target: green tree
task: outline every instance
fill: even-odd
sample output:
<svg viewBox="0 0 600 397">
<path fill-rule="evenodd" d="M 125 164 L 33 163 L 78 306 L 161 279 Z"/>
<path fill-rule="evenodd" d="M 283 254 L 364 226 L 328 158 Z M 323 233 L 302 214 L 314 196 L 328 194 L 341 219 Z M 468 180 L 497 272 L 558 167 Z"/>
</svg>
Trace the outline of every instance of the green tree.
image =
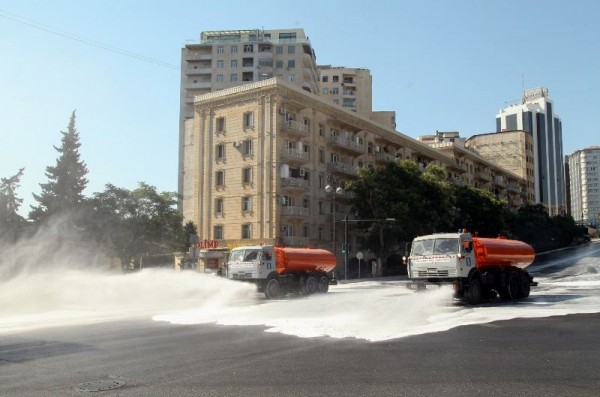
<svg viewBox="0 0 600 397">
<path fill-rule="evenodd" d="M 4 241 L 10 243 L 15 241 L 22 234 L 26 221 L 18 212 L 23 200 L 16 195 L 16 191 L 20 185 L 20 180 L 23 175 L 24 168 L 21 168 L 16 174 L 10 177 L 0 179 L 0 242 Z"/>
<path fill-rule="evenodd" d="M 156 187 L 140 182 L 138 188 L 132 191 L 109 184 L 104 192 L 96 193 L 91 201 L 94 212 L 94 223 L 96 227 L 96 239 L 109 248 L 110 253 L 120 258 L 124 266 L 129 264 L 131 260 L 139 261 L 140 256 L 181 252 L 184 239 L 186 238 L 183 225 L 183 215 L 177 210 L 178 194 L 173 192 L 157 192 Z"/>
<path fill-rule="evenodd" d="M 39 205 L 33 206 L 29 216 L 33 221 L 40 223 L 52 216 L 64 214 L 81 209 L 84 202 L 83 192 L 88 181 L 85 177 L 88 172 L 86 165 L 80 158 L 79 150 L 80 146 L 79 139 L 79 134 L 76 129 L 76 120 L 75 111 L 73 111 L 66 132 L 61 130 L 62 138 L 60 147 L 53 146 L 55 150 L 60 154 L 55 165 L 46 167 L 46 175 L 48 182 L 40 185 L 42 189 L 41 194 L 32 194 Z"/>
<path fill-rule="evenodd" d="M 193 221 L 189 221 L 185 223 L 184 228 L 182 246 L 182 250 L 183 252 L 187 252 L 191 246 L 190 237 L 190 236 L 195 235 L 197 235 L 197 228 Z"/>
<path fill-rule="evenodd" d="M 506 202 L 498 199 L 490 192 L 467 186 L 460 187 L 456 187 L 454 192 L 456 207 L 456 215 L 455 224 L 453 229 L 466 229 L 471 232 L 477 232 L 479 235 L 487 237 L 494 237 L 499 234 L 510 236 L 510 230 L 508 226 L 508 220 L 510 216 L 510 211 Z"/>
</svg>

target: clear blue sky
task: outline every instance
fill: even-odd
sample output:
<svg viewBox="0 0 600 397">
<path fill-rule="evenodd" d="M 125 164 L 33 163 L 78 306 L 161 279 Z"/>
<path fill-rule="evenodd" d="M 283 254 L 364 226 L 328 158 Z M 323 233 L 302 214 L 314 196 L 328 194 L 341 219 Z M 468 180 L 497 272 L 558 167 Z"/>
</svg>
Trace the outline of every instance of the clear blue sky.
<svg viewBox="0 0 600 397">
<path fill-rule="evenodd" d="M 45 167 L 56 163 L 57 154 L 52 145 L 60 146 L 61 131 L 66 129 L 72 110 L 77 109 L 77 126 L 82 144 L 80 152 L 89 169 L 87 195 L 102 191 L 107 183 L 132 190 L 140 180 L 156 186 L 160 191 L 177 191 L 180 51 L 186 40 L 198 40 L 201 30 L 303 28 L 309 36 L 319 64 L 369 68 L 373 77 L 373 109 L 397 112 L 397 130 L 411 137 L 442 131 L 459 131 L 463 137 L 495 131 L 495 114 L 509 102 L 520 98 L 523 88 L 547 87 L 563 126 L 564 155 L 600 143 L 598 124 L 600 81 L 600 1 L 469 0 L 409 1 L 254 1 L 0 0 L 0 177 L 9 177 L 25 166 L 25 173 L 18 193 L 25 201 L 20 213 L 27 215 L 33 194 L 40 192 L 39 184 L 46 182 Z M 168 66 L 136 57 L 119 54 L 123 51 L 160 61 Z"/>
</svg>

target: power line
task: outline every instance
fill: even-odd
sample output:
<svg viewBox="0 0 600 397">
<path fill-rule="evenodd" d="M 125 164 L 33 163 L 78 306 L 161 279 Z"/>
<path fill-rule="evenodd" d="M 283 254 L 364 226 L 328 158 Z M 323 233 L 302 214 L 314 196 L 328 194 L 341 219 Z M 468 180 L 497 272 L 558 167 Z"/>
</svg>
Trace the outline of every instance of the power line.
<svg viewBox="0 0 600 397">
<path fill-rule="evenodd" d="M 54 35 L 108 51 L 135 59 L 139 61 L 150 63 L 170 69 L 181 70 L 180 67 L 160 60 L 149 57 L 126 50 L 107 44 L 68 32 L 62 31 L 56 28 L 40 23 L 0 8 L 0 18 L 4 18 Z"/>
</svg>

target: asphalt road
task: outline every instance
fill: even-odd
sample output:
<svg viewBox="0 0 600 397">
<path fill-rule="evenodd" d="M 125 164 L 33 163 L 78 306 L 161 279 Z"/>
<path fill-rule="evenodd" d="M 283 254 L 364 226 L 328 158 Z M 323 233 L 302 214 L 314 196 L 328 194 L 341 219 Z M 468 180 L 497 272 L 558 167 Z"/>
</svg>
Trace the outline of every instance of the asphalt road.
<svg viewBox="0 0 600 397">
<path fill-rule="evenodd" d="M 600 396 L 600 313 L 532 319 L 520 319 L 454 328 L 448 331 L 373 343 L 355 339 L 301 338 L 266 332 L 258 326 L 174 325 L 143 318 L 85 326 L 43 329 L 14 334 L 0 335 L 0 396 L 75 396 L 86 395 L 113 396 L 466 396 Z M 551 271 L 550 267 L 545 267 L 543 257 L 536 265 L 539 271 Z"/>
</svg>

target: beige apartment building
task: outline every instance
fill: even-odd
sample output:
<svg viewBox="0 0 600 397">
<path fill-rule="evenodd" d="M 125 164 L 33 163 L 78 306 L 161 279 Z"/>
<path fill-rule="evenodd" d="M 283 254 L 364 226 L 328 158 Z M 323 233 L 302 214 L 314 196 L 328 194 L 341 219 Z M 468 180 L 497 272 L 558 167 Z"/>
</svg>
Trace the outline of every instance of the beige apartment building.
<svg viewBox="0 0 600 397">
<path fill-rule="evenodd" d="M 465 143 L 465 147 L 476 152 L 482 157 L 505 170 L 509 171 L 521 178 L 525 179 L 527 183 L 526 196 L 528 202 L 535 203 L 535 188 L 534 155 L 533 135 L 527 132 L 517 130 L 475 135 L 467 139 Z"/>
<path fill-rule="evenodd" d="M 335 193 L 335 188 L 356 177 L 358 167 L 370 166 L 377 167 L 398 159 L 411 159 L 423 167 L 430 163 L 441 165 L 456 182 L 491 189 L 514 205 L 522 203 L 526 182 L 515 174 L 505 171 L 464 148 L 443 152 L 444 148 L 433 148 L 369 118 L 339 106 L 284 79 L 271 79 L 197 96 L 194 103 L 195 111 L 193 119 L 185 125 L 183 144 L 183 211 L 185 219 L 193 221 L 198 227 L 198 232 L 202 239 L 218 240 L 221 247 L 263 243 L 321 247 L 333 250 L 343 244 L 342 219 L 350 210 L 351 195 L 346 192 Z M 349 223 L 349 243 L 355 247 L 357 235 Z M 334 186 L 333 194 L 326 191 L 326 185 Z"/>
<path fill-rule="evenodd" d="M 372 111 L 372 77 L 369 69 L 359 68 L 337 67 L 329 65 L 318 65 L 320 93 L 322 97 L 335 104 L 343 107 L 382 124 L 396 131 L 396 115 L 394 111 Z"/>
<path fill-rule="evenodd" d="M 437 131 L 434 135 L 418 136 L 418 140 L 453 157 L 459 166 L 467 172 L 457 173 L 448 170 L 450 178 L 454 184 L 470 186 L 493 193 L 498 198 L 504 200 L 513 208 L 517 208 L 529 202 L 533 202 L 534 197 L 533 182 L 533 153 L 530 134 L 513 134 L 509 133 L 503 138 L 496 134 L 489 134 L 477 135 L 468 139 L 461 138 L 459 132 L 455 131 L 445 132 Z M 516 158 L 521 159 L 523 162 L 516 162 Z M 531 175 L 529 181 L 527 175 Z"/>
<path fill-rule="evenodd" d="M 271 30 L 253 29 L 251 30 L 238 30 L 206 31 L 201 33 L 200 40 L 186 43 L 182 49 L 181 64 L 179 144 L 179 166 L 178 191 L 182 193 L 183 173 L 183 137 L 187 122 L 194 118 L 194 100 L 195 96 L 263 80 L 278 77 L 294 84 L 311 93 L 318 93 L 318 76 L 315 53 L 303 29 L 287 29 Z"/>
</svg>

